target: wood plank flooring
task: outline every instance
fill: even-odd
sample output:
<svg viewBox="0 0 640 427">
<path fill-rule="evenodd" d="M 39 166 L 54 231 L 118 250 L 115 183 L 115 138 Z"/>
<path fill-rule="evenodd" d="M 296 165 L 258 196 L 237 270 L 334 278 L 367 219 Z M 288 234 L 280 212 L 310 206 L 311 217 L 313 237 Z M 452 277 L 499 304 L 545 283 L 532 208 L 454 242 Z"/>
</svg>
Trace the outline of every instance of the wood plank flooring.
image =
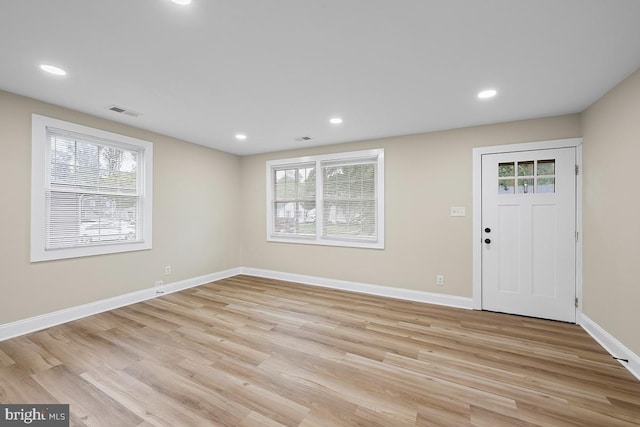
<svg viewBox="0 0 640 427">
<path fill-rule="evenodd" d="M 576 325 L 486 312 L 477 312 L 376 297 L 246 276 L 235 277 L 90 317 L 0 343 L 0 403 L 69 403 L 72 425 L 79 426 L 461 426 L 609 426 L 640 425 L 640 383 Z"/>
</svg>

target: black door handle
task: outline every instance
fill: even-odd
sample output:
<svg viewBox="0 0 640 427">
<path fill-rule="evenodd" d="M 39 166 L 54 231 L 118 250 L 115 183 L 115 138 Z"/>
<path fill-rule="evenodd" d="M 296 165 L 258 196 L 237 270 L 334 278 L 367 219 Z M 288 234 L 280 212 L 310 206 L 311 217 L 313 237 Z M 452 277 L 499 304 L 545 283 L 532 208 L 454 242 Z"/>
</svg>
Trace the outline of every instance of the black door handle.
<svg viewBox="0 0 640 427">
<path fill-rule="evenodd" d="M 491 240 L 488 238 L 484 240 L 484 243 L 489 244 L 491 243 Z"/>
</svg>

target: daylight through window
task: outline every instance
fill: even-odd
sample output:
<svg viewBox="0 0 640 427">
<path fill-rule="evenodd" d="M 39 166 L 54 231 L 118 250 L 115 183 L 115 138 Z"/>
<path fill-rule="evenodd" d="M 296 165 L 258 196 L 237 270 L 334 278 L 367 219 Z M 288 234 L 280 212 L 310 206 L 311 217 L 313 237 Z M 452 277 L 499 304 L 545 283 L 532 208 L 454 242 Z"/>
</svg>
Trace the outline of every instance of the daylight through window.
<svg viewBox="0 0 640 427">
<path fill-rule="evenodd" d="M 384 151 L 380 149 L 356 152 L 273 161 L 267 162 L 268 184 L 268 240 L 304 243 L 360 247 L 383 248 L 384 168 Z"/>
<path fill-rule="evenodd" d="M 42 231 L 41 240 L 32 242 L 32 253 L 41 253 L 34 258 L 53 259 L 116 252 L 146 248 L 145 241 L 150 241 L 150 231 L 144 222 L 151 219 L 146 204 L 149 200 L 149 188 L 146 184 L 145 169 L 150 167 L 150 143 L 100 131 L 82 127 L 86 133 L 80 133 L 68 128 L 80 128 L 79 125 L 60 123 L 46 123 L 54 120 L 34 115 L 34 217 L 36 232 Z M 43 173 L 36 173 L 36 162 L 43 162 Z M 44 129 L 36 129 L 35 122 L 43 122 Z M 40 140 L 39 135 L 44 136 L 44 143 Z M 95 250 L 96 246 L 107 248 Z"/>
</svg>

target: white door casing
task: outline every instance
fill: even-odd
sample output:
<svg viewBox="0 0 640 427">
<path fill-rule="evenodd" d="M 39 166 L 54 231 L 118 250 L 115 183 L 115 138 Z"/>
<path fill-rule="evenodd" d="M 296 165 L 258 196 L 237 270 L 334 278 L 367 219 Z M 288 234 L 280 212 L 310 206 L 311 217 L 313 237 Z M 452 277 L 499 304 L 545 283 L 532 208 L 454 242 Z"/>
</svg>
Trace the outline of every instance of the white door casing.
<svg viewBox="0 0 640 427">
<path fill-rule="evenodd" d="M 575 147 L 496 154 L 486 154 L 482 156 L 482 309 L 571 322 L 575 322 L 576 272 L 576 212 Z"/>
</svg>

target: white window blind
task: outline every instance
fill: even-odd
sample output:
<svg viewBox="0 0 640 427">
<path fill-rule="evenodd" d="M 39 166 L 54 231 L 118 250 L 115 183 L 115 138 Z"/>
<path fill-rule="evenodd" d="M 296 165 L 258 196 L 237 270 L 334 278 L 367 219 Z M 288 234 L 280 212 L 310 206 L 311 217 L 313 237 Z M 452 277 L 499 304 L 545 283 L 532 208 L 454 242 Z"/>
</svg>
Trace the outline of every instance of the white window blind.
<svg viewBox="0 0 640 427">
<path fill-rule="evenodd" d="M 316 178 L 315 165 L 300 165 L 298 166 L 286 166 L 273 169 L 274 195 L 273 213 L 275 233 L 305 236 L 315 236 L 316 232 L 315 219 L 316 197 Z"/>
<path fill-rule="evenodd" d="M 47 214 L 46 219 L 46 250 L 87 245 L 96 245 L 140 241 L 142 237 L 138 227 L 141 198 L 137 173 L 140 150 L 136 148 L 123 148 L 110 141 L 102 141 L 86 136 L 47 127 L 47 136 L 50 146 L 48 185 L 46 191 Z"/>
<path fill-rule="evenodd" d="M 347 163 L 322 163 L 323 179 L 323 237 L 328 238 L 366 240 L 376 240 L 376 222 L 377 204 L 376 179 L 377 159 L 365 159 L 356 162 L 352 161 Z"/>
<path fill-rule="evenodd" d="M 32 186 L 31 261 L 40 261 L 145 249 L 151 249 L 152 143 L 43 116 L 32 115 Z"/>
<path fill-rule="evenodd" d="M 291 159 L 276 160 L 267 162 L 268 225 L 267 240 L 276 241 L 343 246 L 378 248 L 384 248 L 383 216 L 384 212 L 384 151 L 380 149 Z"/>
</svg>

